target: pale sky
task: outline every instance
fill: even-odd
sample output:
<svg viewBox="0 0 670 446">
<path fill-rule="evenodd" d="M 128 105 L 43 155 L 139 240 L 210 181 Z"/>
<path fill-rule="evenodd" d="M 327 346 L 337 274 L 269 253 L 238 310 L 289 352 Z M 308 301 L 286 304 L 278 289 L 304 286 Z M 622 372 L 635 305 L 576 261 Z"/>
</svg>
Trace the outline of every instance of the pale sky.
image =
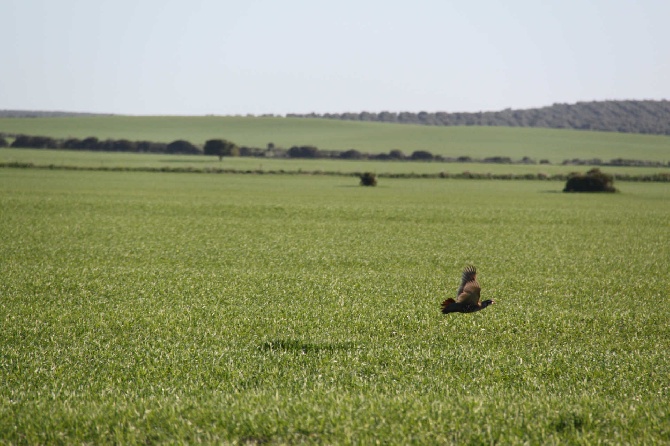
<svg viewBox="0 0 670 446">
<path fill-rule="evenodd" d="M 0 109 L 94 112 L 126 114 L 216 115 L 402 111 L 468 112 L 540 107 L 558 103 L 616 99 L 670 99 L 670 0 L 328 0 L 0 0 Z"/>
</svg>

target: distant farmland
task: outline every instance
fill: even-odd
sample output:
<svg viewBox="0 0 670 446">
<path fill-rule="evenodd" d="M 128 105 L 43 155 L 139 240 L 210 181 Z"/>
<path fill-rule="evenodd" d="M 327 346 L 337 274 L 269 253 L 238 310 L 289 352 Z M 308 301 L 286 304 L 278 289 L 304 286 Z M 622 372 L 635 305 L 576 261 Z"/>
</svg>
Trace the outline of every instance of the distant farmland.
<svg viewBox="0 0 670 446">
<path fill-rule="evenodd" d="M 396 149 L 408 154 L 419 149 L 447 157 L 469 156 L 476 158 L 503 156 L 519 159 L 527 156 L 537 160 L 544 159 L 556 163 L 575 158 L 586 159 L 599 158 L 605 160 L 620 158 L 667 162 L 670 158 L 670 137 L 664 136 L 585 131 L 527 128 L 495 127 L 433 127 L 429 126 L 278 117 L 245 117 L 103 116 L 99 117 L 16 118 L 0 118 L 0 132 L 9 135 L 22 134 L 48 136 L 58 138 L 82 138 L 93 136 L 102 139 L 124 139 L 169 142 L 182 138 L 199 146 L 211 138 L 225 138 L 241 146 L 264 147 L 271 143 L 279 147 L 290 147 L 296 145 L 313 145 L 322 150 L 344 150 L 353 149 L 370 154 L 383 153 Z"/>
<path fill-rule="evenodd" d="M 522 176 L 526 179 L 539 178 L 565 180 L 559 177 L 576 171 L 584 172 L 590 167 L 558 164 L 506 164 L 482 163 L 406 161 L 350 160 L 283 158 L 228 157 L 220 161 L 214 156 L 79 151 L 65 150 L 24 149 L 5 148 L 0 150 L 0 167 L 31 167 L 76 170 L 116 170 L 194 172 L 219 172 L 296 174 L 349 175 L 365 172 L 373 172 L 381 177 L 397 176 L 402 177 L 446 177 L 468 173 L 491 177 L 503 175 Z M 615 175 L 617 180 L 651 181 L 650 176 L 659 177 L 653 181 L 666 181 L 670 172 L 670 167 L 604 166 L 603 170 L 609 174 Z"/>
</svg>

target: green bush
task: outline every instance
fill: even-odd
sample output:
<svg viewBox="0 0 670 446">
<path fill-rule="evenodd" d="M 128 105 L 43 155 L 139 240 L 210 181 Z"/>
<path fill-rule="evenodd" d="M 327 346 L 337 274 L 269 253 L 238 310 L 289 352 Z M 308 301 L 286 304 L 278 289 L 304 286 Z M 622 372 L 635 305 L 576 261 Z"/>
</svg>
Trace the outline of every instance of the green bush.
<svg viewBox="0 0 670 446">
<path fill-rule="evenodd" d="M 360 185 L 365 186 L 376 186 L 377 184 L 377 179 L 375 174 L 370 172 L 366 172 L 360 175 Z"/>
<path fill-rule="evenodd" d="M 593 168 L 585 174 L 574 173 L 567 180 L 564 192 L 617 192 L 613 185 L 613 177 L 600 171 L 598 168 Z"/>
</svg>

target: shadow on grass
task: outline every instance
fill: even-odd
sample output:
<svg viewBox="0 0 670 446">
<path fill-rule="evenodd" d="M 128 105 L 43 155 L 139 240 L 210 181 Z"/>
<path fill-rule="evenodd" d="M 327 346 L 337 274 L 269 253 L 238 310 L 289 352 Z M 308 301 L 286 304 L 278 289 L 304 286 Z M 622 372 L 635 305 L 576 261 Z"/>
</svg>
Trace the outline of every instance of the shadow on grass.
<svg viewBox="0 0 670 446">
<path fill-rule="evenodd" d="M 334 187 L 341 188 L 355 188 L 376 189 L 385 189 L 391 187 L 383 185 L 381 186 L 378 185 L 373 187 L 367 186 L 363 186 L 359 184 L 352 184 L 348 185 L 338 185 Z"/>
<path fill-rule="evenodd" d="M 332 353 L 338 351 L 350 350 L 354 348 L 354 344 L 350 342 L 336 343 L 316 343 L 304 342 L 297 340 L 287 339 L 289 340 L 277 340 L 265 342 L 259 346 L 259 350 L 272 352 L 289 351 L 305 354 L 311 353 L 328 352 Z"/>
<path fill-rule="evenodd" d="M 586 424 L 586 420 L 581 414 L 570 412 L 565 413 L 561 413 L 557 421 L 553 425 L 557 432 L 561 433 L 567 431 L 582 431 Z"/>
</svg>

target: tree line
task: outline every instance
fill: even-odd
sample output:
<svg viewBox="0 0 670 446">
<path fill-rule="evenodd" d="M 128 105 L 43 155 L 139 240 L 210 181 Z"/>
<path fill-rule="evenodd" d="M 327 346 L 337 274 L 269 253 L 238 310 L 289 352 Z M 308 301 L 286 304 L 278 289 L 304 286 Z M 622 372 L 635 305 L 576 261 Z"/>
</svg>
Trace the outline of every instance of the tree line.
<svg viewBox="0 0 670 446">
<path fill-rule="evenodd" d="M 517 164 L 552 164 L 546 159 L 537 160 L 527 156 L 517 159 L 505 156 L 497 156 L 478 158 L 465 155 L 452 157 L 435 154 L 425 150 L 417 150 L 407 154 L 397 148 L 387 152 L 371 154 L 352 149 L 342 151 L 336 150 L 322 150 L 312 145 L 293 146 L 287 149 L 277 146 L 271 142 L 264 148 L 240 146 L 226 139 L 208 139 L 202 147 L 181 139 L 169 143 L 148 141 L 132 141 L 125 139 L 116 140 L 110 139 L 101 140 L 95 137 L 61 139 L 43 136 L 15 135 L 11 143 L 6 139 L 12 135 L 0 134 L 0 147 L 97 151 L 110 152 L 155 153 L 218 156 L 220 160 L 226 157 L 293 158 L 314 159 L 375 160 L 475 163 Z M 660 167 L 670 166 L 670 162 L 652 161 L 618 158 L 607 161 L 598 158 L 586 159 L 565 159 L 561 164 L 568 165 L 614 166 Z"/>
<path fill-rule="evenodd" d="M 608 131 L 627 133 L 670 135 L 670 101 L 666 100 L 655 101 L 649 100 L 625 100 L 623 101 L 602 101 L 580 102 L 573 104 L 554 104 L 543 108 L 522 109 L 468 113 L 430 112 L 392 112 L 386 111 L 378 112 L 307 114 L 288 114 L 287 117 L 332 119 L 441 126 L 488 126 L 533 127 L 561 129 Z"/>
</svg>

